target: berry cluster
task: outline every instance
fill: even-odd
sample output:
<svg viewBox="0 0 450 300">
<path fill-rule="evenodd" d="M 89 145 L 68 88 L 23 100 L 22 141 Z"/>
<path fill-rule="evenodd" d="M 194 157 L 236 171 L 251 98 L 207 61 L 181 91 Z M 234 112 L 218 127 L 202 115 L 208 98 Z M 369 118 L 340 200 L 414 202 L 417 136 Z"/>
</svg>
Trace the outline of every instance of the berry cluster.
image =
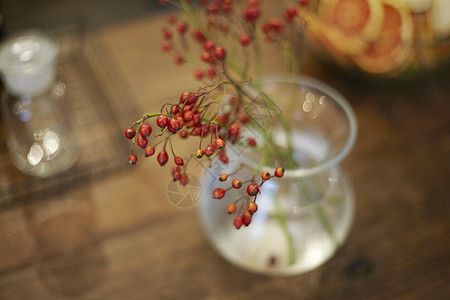
<svg viewBox="0 0 450 300">
<path fill-rule="evenodd" d="M 225 189 L 223 188 L 216 188 L 212 193 L 212 197 L 215 199 L 221 199 L 225 197 L 227 191 L 233 189 L 241 189 L 246 183 L 246 191 L 247 195 L 229 204 L 226 209 L 229 214 L 235 214 L 239 210 L 233 222 L 234 226 L 238 229 L 243 225 L 248 226 L 251 222 L 253 214 L 258 210 L 258 206 L 256 202 L 258 194 L 260 193 L 260 187 L 267 181 L 273 177 L 277 177 L 279 178 L 283 177 L 285 171 L 284 168 L 277 167 L 272 175 L 267 171 L 263 171 L 261 174 L 261 180 L 259 184 L 256 184 L 253 178 L 249 180 L 243 181 L 239 179 L 233 179 L 231 182 L 231 186 Z M 221 182 L 227 181 L 231 174 L 222 174 L 219 178 L 220 183 Z"/>
<path fill-rule="evenodd" d="M 190 61 L 198 67 L 194 71 L 194 78 L 203 82 L 205 86 L 194 92 L 184 91 L 179 98 L 163 105 L 159 112 L 146 114 L 125 130 L 125 137 L 133 142 L 129 162 L 134 165 L 138 162 L 135 146 L 144 150 L 145 157 L 156 157 L 157 162 L 163 167 L 172 159 L 172 178 L 184 185 L 188 184 L 187 168 L 191 159 L 201 159 L 216 160 L 223 164 L 228 164 L 227 144 L 232 144 L 236 146 L 255 147 L 257 152 L 264 154 L 266 160 L 274 158 L 282 151 L 263 133 L 257 137 L 250 134 L 248 128 L 258 128 L 263 131 L 267 131 L 261 120 L 279 121 L 271 114 L 279 108 L 257 88 L 261 74 L 252 75 L 249 73 L 255 69 L 260 71 L 260 44 L 263 40 L 276 47 L 281 47 L 278 52 L 284 54 L 294 49 L 284 41 L 290 28 L 295 31 L 298 7 L 291 6 L 285 10 L 281 18 L 271 18 L 265 21 L 260 21 L 263 14 L 258 0 L 237 1 L 229 0 L 199 0 L 195 10 L 188 0 L 159 0 L 163 4 L 172 4 L 181 8 L 182 14 L 169 16 L 161 34 L 163 41 L 161 50 L 172 55 L 175 64 L 180 65 Z M 219 188 L 213 191 L 213 198 L 222 199 L 229 189 L 240 189 L 246 184 L 247 198 L 238 200 L 228 206 L 228 213 L 239 213 L 233 222 L 236 228 L 250 224 L 252 215 L 258 208 L 256 201 L 261 185 L 272 177 L 283 177 L 284 169 L 278 167 L 272 175 L 267 171 L 261 172 L 261 181 L 258 185 L 253 179 L 245 181 L 233 179 L 229 188 Z M 198 146 L 194 149 L 190 149 L 188 157 L 176 152 L 173 139 L 198 138 Z M 229 175 L 223 174 L 219 179 L 226 182 Z M 291 53 L 284 57 L 291 60 L 296 57 Z M 300 0 L 297 5 L 302 6 L 306 0 Z M 249 87 L 257 93 L 249 93 Z M 291 61 L 285 65 L 295 66 Z"/>
<path fill-rule="evenodd" d="M 235 144 L 239 142 L 251 147 L 256 147 L 256 141 L 254 137 L 247 137 L 244 141 L 241 136 L 242 127 L 249 123 L 251 118 L 241 107 L 242 101 L 250 101 L 243 97 L 228 95 L 218 103 L 215 92 L 223 89 L 223 83 L 195 93 L 185 92 L 181 94 L 178 102 L 164 104 L 159 113 L 147 114 L 141 119 L 125 130 L 125 137 L 133 142 L 132 152 L 129 157 L 129 162 L 134 165 L 138 162 L 138 158 L 134 151 L 134 144 L 143 149 L 146 157 L 152 157 L 156 152 L 157 148 L 160 148 L 156 158 L 160 166 L 165 166 L 169 160 L 169 153 L 172 154 L 174 165 L 172 171 L 173 178 L 185 186 L 188 182 L 186 171 L 188 163 L 194 157 L 200 160 L 204 157 L 211 159 L 218 157 L 222 163 L 228 163 L 228 156 L 226 150 L 226 141 Z M 187 160 L 176 154 L 171 140 L 177 136 L 182 139 L 193 137 L 199 138 L 198 148 L 191 154 Z M 153 130 L 150 123 L 153 119 L 154 127 L 160 127 L 158 132 L 152 139 L 151 134 Z"/>
<path fill-rule="evenodd" d="M 296 21 L 299 17 L 297 11 L 301 7 L 305 5 L 307 1 L 301 0 L 285 9 L 281 17 L 272 17 L 264 21 L 260 21 L 262 14 L 260 1 L 256 0 L 241 1 L 225 0 L 198 0 L 198 9 L 194 10 L 189 6 L 190 1 L 182 0 L 177 3 L 173 1 L 159 1 L 163 4 L 171 3 L 182 8 L 184 14 L 180 16 L 172 14 L 167 19 L 166 25 L 161 32 L 163 40 L 161 47 L 162 51 L 172 55 L 175 64 L 182 65 L 189 61 L 200 67 L 193 71 L 194 78 L 200 81 L 221 79 L 220 61 L 227 59 L 228 49 L 233 52 L 233 59 L 239 58 L 240 62 L 232 62 L 234 70 L 240 75 L 242 80 L 246 81 L 252 59 L 256 59 L 255 53 L 259 52 L 260 36 L 265 41 L 274 45 L 284 47 L 289 31 L 298 36 L 300 35 Z M 244 68 L 240 69 L 235 66 L 240 63 Z M 285 52 L 284 49 L 277 49 Z"/>
</svg>

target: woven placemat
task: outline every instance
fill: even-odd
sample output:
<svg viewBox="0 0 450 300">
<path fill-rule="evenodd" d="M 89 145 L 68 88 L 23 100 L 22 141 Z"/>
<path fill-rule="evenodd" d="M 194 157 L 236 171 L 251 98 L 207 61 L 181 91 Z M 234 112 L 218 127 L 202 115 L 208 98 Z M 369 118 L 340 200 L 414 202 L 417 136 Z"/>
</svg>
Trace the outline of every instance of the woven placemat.
<svg viewBox="0 0 450 300">
<path fill-rule="evenodd" d="M 66 101 L 70 102 L 73 123 L 81 150 L 81 156 L 75 165 L 68 171 L 55 177 L 44 179 L 34 178 L 23 174 L 12 165 L 6 144 L 5 129 L 0 118 L 0 207 L 20 201 L 40 198 L 58 194 L 82 183 L 120 170 L 128 166 L 129 144 L 124 141 L 123 131 L 140 113 L 132 94 L 123 79 L 106 46 L 95 33 L 81 36 L 77 35 L 70 28 L 64 31 L 60 28 L 57 34 L 61 44 L 62 51 L 57 69 L 59 78 L 67 85 Z"/>
</svg>

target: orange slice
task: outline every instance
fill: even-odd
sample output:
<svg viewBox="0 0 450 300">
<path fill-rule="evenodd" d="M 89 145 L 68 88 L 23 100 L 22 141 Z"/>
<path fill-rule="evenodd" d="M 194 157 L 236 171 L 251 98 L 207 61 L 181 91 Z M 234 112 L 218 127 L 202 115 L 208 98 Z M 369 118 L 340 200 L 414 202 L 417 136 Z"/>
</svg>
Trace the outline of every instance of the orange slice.
<svg viewBox="0 0 450 300">
<path fill-rule="evenodd" d="M 363 54 L 354 57 L 354 62 L 363 70 L 370 73 L 377 74 L 397 73 L 407 67 L 413 56 L 412 45 L 412 39 L 413 31 L 411 15 L 409 14 L 408 7 L 401 3 L 394 0 L 385 0 L 383 4 L 383 20 L 379 36 L 376 41 L 370 43 L 369 47 L 365 50 Z"/>
<path fill-rule="evenodd" d="M 355 54 L 362 53 L 367 45 L 358 40 L 353 40 L 335 29 L 331 29 L 329 25 L 325 23 L 313 13 L 304 10 L 299 13 L 300 18 L 306 22 L 305 30 L 305 34 L 310 44 L 311 44 L 317 49 L 324 51 L 329 55 L 330 55 L 339 63 L 343 65 L 351 65 L 352 63 L 349 57 L 350 54 Z"/>
<path fill-rule="evenodd" d="M 358 55 L 364 52 L 368 45 L 363 40 L 358 37 L 353 37 L 346 34 L 337 28 L 331 26 L 323 25 L 320 29 L 321 38 L 322 42 L 327 48 L 331 53 L 342 56 L 353 56 Z"/>
<path fill-rule="evenodd" d="M 309 13 L 306 11 L 302 11 L 298 14 L 306 23 L 306 33 L 310 40 L 317 45 L 319 44 L 334 56 L 340 60 L 348 60 L 348 56 L 352 56 L 360 54 L 367 48 L 367 44 L 357 36 L 349 36 L 331 24 L 324 21 L 313 13 Z"/>
<path fill-rule="evenodd" d="M 357 36 L 366 41 L 371 41 L 376 39 L 379 34 L 381 28 L 383 12 L 382 6 L 380 0 L 320 0 L 319 15 L 320 17 L 327 22 L 331 23 L 333 27 L 338 27 L 344 34 L 352 36 Z"/>
</svg>

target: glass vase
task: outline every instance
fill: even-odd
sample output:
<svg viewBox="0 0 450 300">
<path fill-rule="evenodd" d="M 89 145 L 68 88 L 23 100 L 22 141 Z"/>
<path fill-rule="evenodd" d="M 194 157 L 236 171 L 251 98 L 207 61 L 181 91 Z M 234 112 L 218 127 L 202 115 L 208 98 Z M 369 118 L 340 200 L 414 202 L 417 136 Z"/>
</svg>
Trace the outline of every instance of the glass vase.
<svg viewBox="0 0 450 300">
<path fill-rule="evenodd" d="M 66 100 L 66 85 L 57 79 L 56 66 L 59 47 L 58 42 L 50 36 L 39 30 L 28 30 L 16 34 L 5 40 L 0 47 L 0 66 L 6 90 L 2 96 L 2 119 L 5 123 L 7 143 L 13 164 L 21 171 L 26 174 L 43 178 L 53 176 L 69 169 L 78 159 L 80 153 L 74 131 L 71 125 L 70 114 L 70 108 Z"/>
<path fill-rule="evenodd" d="M 232 174 L 231 178 L 248 178 L 249 171 L 255 168 L 272 173 L 281 160 L 276 159 L 259 168 L 261 154 L 250 147 L 240 147 L 227 144 L 228 165 L 218 164 L 208 169 L 203 178 L 202 194 L 198 208 L 201 223 L 211 244 L 226 260 L 243 269 L 257 273 L 273 275 L 292 275 L 302 273 L 318 267 L 330 258 L 343 243 L 350 229 L 354 212 L 354 198 L 350 179 L 339 169 L 339 163 L 350 151 L 355 141 L 357 133 L 357 125 L 355 116 L 349 104 L 338 92 L 321 82 L 307 77 L 295 77 L 273 76 L 264 78 L 259 91 L 249 88 L 248 93 L 256 96 L 262 92 L 276 104 L 280 114 L 272 117 L 289 121 L 283 128 L 271 125 L 266 128 L 246 128 L 242 135 L 256 136 L 259 143 L 261 129 L 270 135 L 272 142 L 280 146 L 292 149 L 290 158 L 295 162 L 295 168 L 286 168 L 283 178 L 273 178 L 263 183 L 257 196 L 258 210 L 253 214 L 251 224 L 237 229 L 233 226 L 234 215 L 227 214 L 226 209 L 229 202 L 246 196 L 245 188 L 228 190 L 225 198 L 217 200 L 211 197 L 213 189 L 225 185 L 217 180 L 222 173 Z"/>
</svg>

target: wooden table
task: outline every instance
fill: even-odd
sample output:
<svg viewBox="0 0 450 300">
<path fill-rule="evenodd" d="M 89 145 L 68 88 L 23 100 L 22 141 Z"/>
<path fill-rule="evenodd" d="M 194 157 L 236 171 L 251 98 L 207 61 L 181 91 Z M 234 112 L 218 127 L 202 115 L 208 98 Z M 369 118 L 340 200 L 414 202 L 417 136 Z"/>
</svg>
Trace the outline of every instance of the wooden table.
<svg viewBox="0 0 450 300">
<path fill-rule="evenodd" d="M 447 299 L 450 295 L 450 222 L 449 186 L 450 146 L 450 70 L 439 76 L 427 78 L 408 86 L 368 86 L 316 68 L 312 74 L 327 81 L 346 96 L 355 109 L 359 124 L 359 137 L 354 149 L 342 165 L 353 180 L 356 194 L 356 216 L 348 240 L 332 259 L 314 271 L 293 277 L 267 277 L 252 274 L 236 268 L 225 261 L 211 248 L 204 236 L 194 208 L 186 209 L 175 208 L 167 199 L 165 186 L 170 179 L 167 170 L 162 171 L 156 163 L 147 162 L 123 172 L 90 182 L 68 192 L 54 197 L 7 206 L 0 210 L 0 299 L 248 299 L 252 297 L 264 299 Z M 126 84 L 130 86 L 143 110 L 154 110 L 170 98 L 177 97 L 182 90 L 199 85 L 182 68 L 173 66 L 169 58 L 159 51 L 160 32 L 164 17 L 150 17 L 104 29 L 100 34 L 101 39 L 110 49 Z"/>
</svg>

